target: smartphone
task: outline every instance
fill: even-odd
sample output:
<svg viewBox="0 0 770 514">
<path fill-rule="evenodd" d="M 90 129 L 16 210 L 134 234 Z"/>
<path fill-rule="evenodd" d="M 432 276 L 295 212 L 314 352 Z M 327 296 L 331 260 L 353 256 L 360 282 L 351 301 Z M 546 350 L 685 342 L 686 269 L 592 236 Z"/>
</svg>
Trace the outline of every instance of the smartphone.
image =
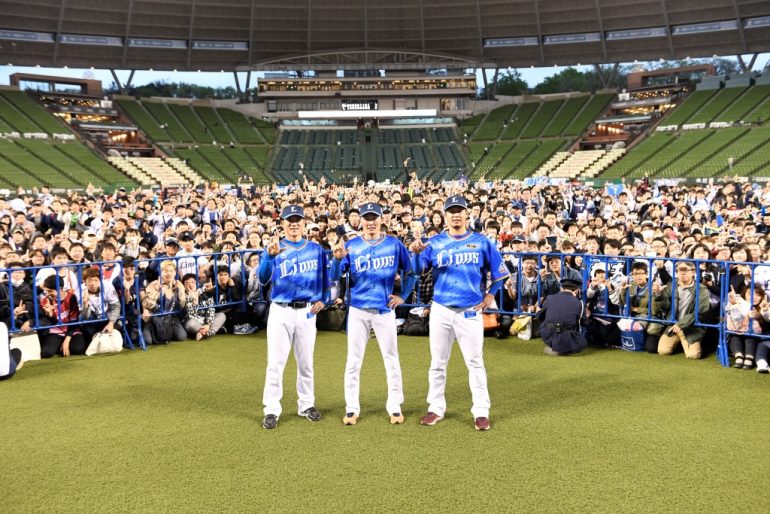
<svg viewBox="0 0 770 514">
<path fill-rule="evenodd" d="M 654 251 L 647 251 L 645 254 L 646 257 L 651 257 L 649 258 L 656 257 L 657 257 L 657 253 Z"/>
<path fill-rule="evenodd" d="M 557 237 L 555 236 L 548 236 L 547 235 L 546 240 L 548 243 L 552 248 L 556 248 L 557 241 Z"/>
</svg>

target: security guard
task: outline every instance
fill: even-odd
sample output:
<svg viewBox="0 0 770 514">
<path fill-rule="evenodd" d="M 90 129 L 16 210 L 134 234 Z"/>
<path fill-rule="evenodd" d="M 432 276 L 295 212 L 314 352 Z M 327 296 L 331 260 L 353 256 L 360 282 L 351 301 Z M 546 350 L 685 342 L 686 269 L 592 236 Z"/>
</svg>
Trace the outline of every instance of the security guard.
<svg viewBox="0 0 770 514">
<path fill-rule="evenodd" d="M 561 280 L 562 291 L 547 297 L 543 306 L 538 314 L 538 318 L 541 322 L 540 334 L 545 344 L 544 353 L 551 356 L 568 355 L 580 352 L 587 346 L 587 342 L 581 331 L 580 323 L 584 312 L 584 305 L 578 298 L 583 282 L 572 278 L 565 278 Z"/>
</svg>

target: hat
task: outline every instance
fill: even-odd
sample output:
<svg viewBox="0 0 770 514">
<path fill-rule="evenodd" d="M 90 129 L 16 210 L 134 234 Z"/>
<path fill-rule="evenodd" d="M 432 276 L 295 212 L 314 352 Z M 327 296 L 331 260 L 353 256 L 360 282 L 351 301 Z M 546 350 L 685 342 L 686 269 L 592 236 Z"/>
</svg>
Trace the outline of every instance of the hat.
<svg viewBox="0 0 770 514">
<path fill-rule="evenodd" d="M 653 222 L 649 220 L 646 220 L 641 223 L 642 228 L 643 227 L 648 226 L 654 226 Z"/>
<path fill-rule="evenodd" d="M 294 216 L 299 217 L 303 219 L 305 218 L 304 210 L 301 206 L 295 205 L 289 205 L 284 208 L 281 213 L 281 219 L 287 219 Z"/>
<path fill-rule="evenodd" d="M 359 210 L 359 214 L 363 217 L 367 214 L 374 214 L 379 217 L 382 216 L 382 209 L 380 205 L 376 203 L 369 202 L 362 205 Z"/>
<path fill-rule="evenodd" d="M 12 233 L 19 233 L 24 234 L 25 232 L 23 228 L 21 226 L 17 225 L 13 230 Z"/>
<path fill-rule="evenodd" d="M 192 232 L 189 231 L 185 231 L 180 235 L 179 240 L 182 241 L 189 241 L 194 240 L 194 236 Z"/>
<path fill-rule="evenodd" d="M 174 245 L 178 246 L 178 242 L 177 238 L 173 237 L 170 237 L 164 240 L 164 246 Z"/>
<path fill-rule="evenodd" d="M 87 230 L 83 232 L 83 237 L 94 236 L 96 236 L 97 235 L 95 231 L 91 230 Z"/>
<path fill-rule="evenodd" d="M 560 284 L 564 287 L 569 287 L 577 289 L 580 289 L 582 286 L 582 280 L 574 278 L 564 278 L 560 280 Z"/>
<path fill-rule="evenodd" d="M 512 238 L 512 242 L 515 243 L 524 243 L 525 241 L 525 240 L 522 236 L 518 235 L 520 236 L 515 236 Z"/>
<path fill-rule="evenodd" d="M 522 203 L 517 202 L 513 202 L 512 201 L 511 206 L 513 209 L 517 209 L 521 210 L 523 208 L 521 204 Z"/>
<path fill-rule="evenodd" d="M 320 230 L 320 226 L 318 224 L 314 223 L 311 223 L 307 225 L 307 230 L 309 231 L 316 230 Z"/>
<path fill-rule="evenodd" d="M 460 196 L 450 196 L 447 200 L 444 206 L 444 212 L 448 211 L 451 207 L 460 207 L 464 209 L 468 208 L 467 202 L 464 197 Z"/>
</svg>

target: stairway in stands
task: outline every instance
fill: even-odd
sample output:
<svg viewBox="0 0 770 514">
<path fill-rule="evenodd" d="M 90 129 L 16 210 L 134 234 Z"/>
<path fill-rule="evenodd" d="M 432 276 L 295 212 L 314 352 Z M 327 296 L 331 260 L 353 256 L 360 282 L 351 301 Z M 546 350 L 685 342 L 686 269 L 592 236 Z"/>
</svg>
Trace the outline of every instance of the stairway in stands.
<svg viewBox="0 0 770 514">
<path fill-rule="evenodd" d="M 144 186 L 157 185 L 193 185 L 203 183 L 204 179 L 195 172 L 180 159 L 165 159 L 150 157 L 133 157 L 128 159 L 121 157 L 110 157 L 109 162 Z"/>
</svg>

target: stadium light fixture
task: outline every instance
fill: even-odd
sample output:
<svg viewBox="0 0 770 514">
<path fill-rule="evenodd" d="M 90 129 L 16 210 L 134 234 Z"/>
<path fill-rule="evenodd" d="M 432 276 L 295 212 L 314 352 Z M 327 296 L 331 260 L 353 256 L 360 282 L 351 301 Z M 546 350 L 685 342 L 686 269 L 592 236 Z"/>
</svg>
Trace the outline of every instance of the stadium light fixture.
<svg viewBox="0 0 770 514">
<path fill-rule="evenodd" d="M 148 71 L 151 72 L 154 70 L 151 68 L 150 67 Z"/>
</svg>

